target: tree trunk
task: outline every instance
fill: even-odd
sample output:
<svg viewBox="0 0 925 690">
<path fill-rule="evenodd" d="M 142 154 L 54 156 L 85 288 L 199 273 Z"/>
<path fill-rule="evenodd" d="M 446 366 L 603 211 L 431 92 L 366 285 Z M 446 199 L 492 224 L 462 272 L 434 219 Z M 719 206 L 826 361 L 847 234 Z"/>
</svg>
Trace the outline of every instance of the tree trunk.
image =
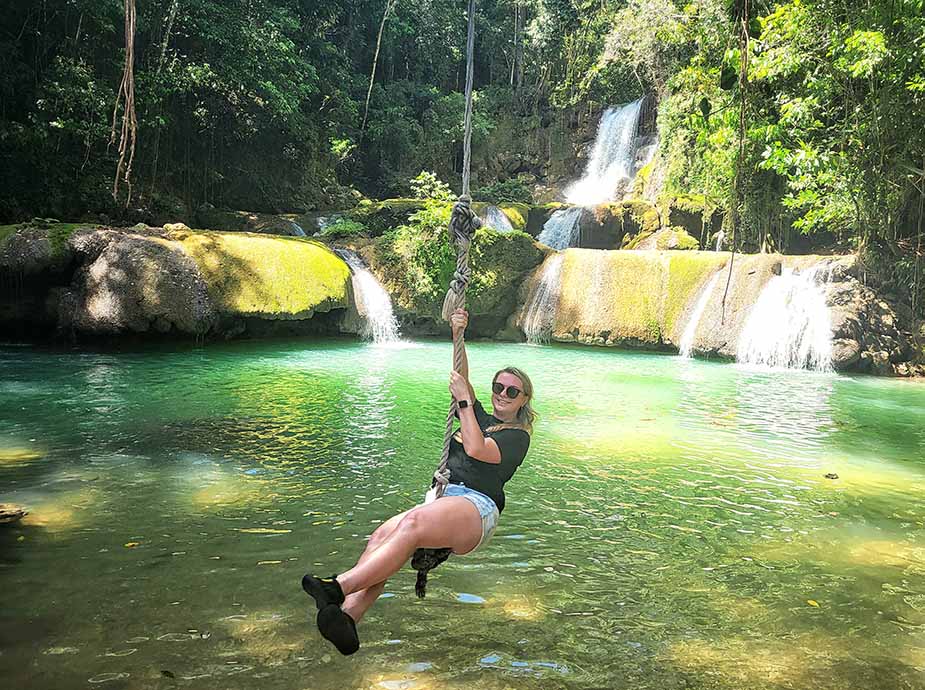
<svg viewBox="0 0 925 690">
<path fill-rule="evenodd" d="M 369 84 L 364 107 L 364 114 L 361 126 L 360 139 L 361 143 L 367 124 L 369 107 L 381 46 L 384 29 L 386 23 L 397 1 L 398 0 L 386 0 L 386 4 L 384 10 L 378 33 L 370 77 Z"/>
</svg>

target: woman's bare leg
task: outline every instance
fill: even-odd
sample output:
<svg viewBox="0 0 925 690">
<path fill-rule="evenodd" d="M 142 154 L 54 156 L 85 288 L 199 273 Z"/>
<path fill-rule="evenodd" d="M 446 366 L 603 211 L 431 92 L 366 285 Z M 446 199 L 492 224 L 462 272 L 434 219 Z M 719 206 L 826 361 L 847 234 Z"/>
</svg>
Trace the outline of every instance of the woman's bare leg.
<svg viewBox="0 0 925 690">
<path fill-rule="evenodd" d="M 417 548 L 435 548 L 450 547 L 457 553 L 466 553 L 474 548 L 481 539 L 481 518 L 477 508 L 467 499 L 460 497 L 443 497 L 433 502 L 408 511 L 391 532 L 378 547 L 349 570 L 336 577 L 343 592 L 348 595 L 368 589 L 372 590 L 361 600 L 355 600 L 355 604 L 372 604 L 367 600 L 375 590 L 375 586 L 380 585 L 405 564 Z"/>
<path fill-rule="evenodd" d="M 356 622 L 360 621 L 365 613 L 384 591 L 385 580 L 365 589 L 354 592 L 346 596 L 341 608 L 346 613 Z M 357 566 L 367 560 L 385 541 L 397 527 L 400 522 L 410 511 L 406 511 L 394 516 L 379 526 L 370 537 L 366 547 L 357 562 Z"/>
</svg>

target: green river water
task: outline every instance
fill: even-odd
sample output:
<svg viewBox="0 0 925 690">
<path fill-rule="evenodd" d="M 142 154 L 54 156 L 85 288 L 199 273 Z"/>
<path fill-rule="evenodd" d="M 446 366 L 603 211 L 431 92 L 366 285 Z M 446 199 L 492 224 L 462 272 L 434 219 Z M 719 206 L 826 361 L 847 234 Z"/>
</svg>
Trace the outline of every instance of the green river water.
<svg viewBox="0 0 925 690">
<path fill-rule="evenodd" d="M 515 363 L 533 376 L 539 420 L 526 462 L 507 487 L 508 505 L 492 542 L 473 556 L 454 558 L 432 574 L 427 600 L 416 600 L 410 568 L 396 576 L 360 626 L 361 650 L 345 659 L 319 637 L 299 579 L 307 569 L 327 575 L 350 567 L 376 524 L 420 501 L 440 453 L 448 393 L 449 342 L 423 342 L 392 348 L 335 340 L 248 343 L 124 353 L 42 352 L 23 347 L 0 347 L 0 501 L 24 503 L 32 512 L 20 525 L 0 527 L 0 677 L 5 688 L 411 689 L 464 688 L 709 688 L 733 690 L 756 688 L 925 688 L 925 384 L 802 372 L 754 371 L 733 365 L 597 349 L 470 343 L 473 383 L 484 400 L 494 370 Z"/>
</svg>

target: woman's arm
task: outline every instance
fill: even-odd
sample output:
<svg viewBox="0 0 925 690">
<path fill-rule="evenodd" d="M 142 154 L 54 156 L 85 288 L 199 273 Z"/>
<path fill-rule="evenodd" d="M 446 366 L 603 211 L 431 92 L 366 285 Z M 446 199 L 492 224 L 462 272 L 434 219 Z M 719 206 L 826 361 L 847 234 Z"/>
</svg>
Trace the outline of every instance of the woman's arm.
<svg viewBox="0 0 925 690">
<path fill-rule="evenodd" d="M 450 392 L 457 401 L 465 400 L 469 403 L 466 407 L 462 407 L 458 409 L 463 445 L 466 454 L 474 459 L 491 464 L 499 464 L 501 460 L 500 450 L 494 440 L 485 437 L 480 428 L 473 408 L 474 396 L 470 396 L 471 386 L 459 373 L 452 371 L 450 381 Z"/>
<path fill-rule="evenodd" d="M 464 334 L 466 328 L 468 324 L 468 313 L 462 309 L 457 309 L 451 316 L 451 324 L 454 341 L 458 333 Z M 468 360 L 464 340 L 461 346 L 462 363 L 458 372 L 465 380 L 469 390 L 469 398 L 470 402 L 475 401 L 475 396 L 474 391 L 469 380 L 469 371 Z"/>
</svg>

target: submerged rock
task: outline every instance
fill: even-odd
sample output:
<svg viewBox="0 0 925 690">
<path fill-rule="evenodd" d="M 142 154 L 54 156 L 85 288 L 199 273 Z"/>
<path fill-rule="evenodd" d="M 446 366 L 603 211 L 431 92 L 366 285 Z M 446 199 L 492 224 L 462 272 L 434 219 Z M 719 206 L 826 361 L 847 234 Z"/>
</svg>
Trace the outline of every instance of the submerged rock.
<svg viewBox="0 0 925 690">
<path fill-rule="evenodd" d="M 0 524 L 8 524 L 17 522 L 27 515 L 28 511 L 23 507 L 18 505 L 6 503 L 0 503 Z"/>
</svg>

